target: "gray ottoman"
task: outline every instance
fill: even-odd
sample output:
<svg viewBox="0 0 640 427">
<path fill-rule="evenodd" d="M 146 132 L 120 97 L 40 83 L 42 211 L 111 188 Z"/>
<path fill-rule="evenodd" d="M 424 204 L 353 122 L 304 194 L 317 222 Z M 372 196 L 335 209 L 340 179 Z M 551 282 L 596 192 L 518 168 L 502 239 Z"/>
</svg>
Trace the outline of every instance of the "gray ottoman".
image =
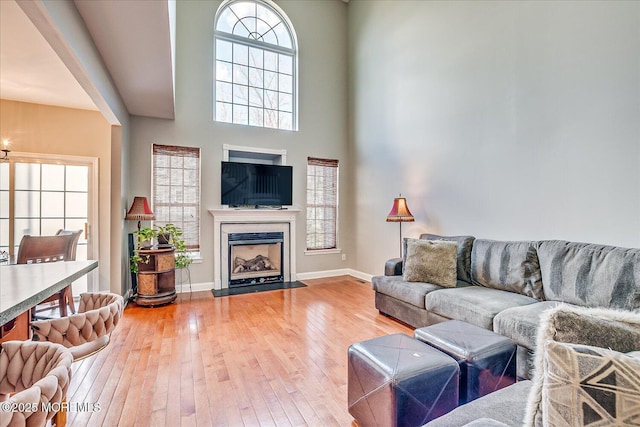
<svg viewBox="0 0 640 427">
<path fill-rule="evenodd" d="M 452 320 L 430 326 L 416 329 L 414 333 L 415 338 L 428 344 L 440 350 L 456 359 L 460 365 L 460 405 L 515 383 L 516 376 L 516 346 L 510 339 L 480 327 L 457 320 Z"/>
<path fill-rule="evenodd" d="M 404 334 L 394 334 L 376 338 L 351 345 L 348 350 L 348 400 L 349 412 L 362 427 L 373 426 L 419 426 L 452 410 L 457 406 L 458 398 L 459 367 L 455 360 L 441 352 Z"/>
</svg>

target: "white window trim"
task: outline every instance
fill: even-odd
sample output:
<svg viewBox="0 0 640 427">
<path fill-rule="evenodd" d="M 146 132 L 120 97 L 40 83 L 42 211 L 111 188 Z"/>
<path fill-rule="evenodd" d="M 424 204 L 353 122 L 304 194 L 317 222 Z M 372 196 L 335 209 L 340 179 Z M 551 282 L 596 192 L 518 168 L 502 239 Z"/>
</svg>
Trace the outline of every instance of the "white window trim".
<svg viewBox="0 0 640 427">
<path fill-rule="evenodd" d="M 304 254 L 313 256 L 316 255 L 320 255 L 337 254 L 342 253 L 342 249 L 340 248 L 336 248 L 332 249 L 327 249 L 309 250 L 305 250 Z"/>
</svg>

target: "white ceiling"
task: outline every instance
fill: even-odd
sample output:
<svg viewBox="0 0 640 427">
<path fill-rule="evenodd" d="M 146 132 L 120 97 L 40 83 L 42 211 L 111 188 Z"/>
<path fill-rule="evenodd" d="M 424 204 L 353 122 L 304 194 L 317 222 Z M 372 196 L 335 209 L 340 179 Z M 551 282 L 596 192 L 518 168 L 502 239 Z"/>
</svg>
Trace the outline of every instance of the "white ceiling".
<svg viewBox="0 0 640 427">
<path fill-rule="evenodd" d="M 138 0 L 116 1 L 75 0 L 74 2 L 84 21 L 101 55 L 130 114 L 169 119 L 174 118 L 174 76 L 173 57 L 170 30 L 169 5 L 175 9 L 175 3 L 164 0 Z"/>
<path fill-rule="evenodd" d="M 115 1 L 103 0 L 75 0 L 75 4 L 130 114 L 162 118 L 174 118 L 174 99 L 173 58 L 169 25 L 169 5 L 175 6 L 174 1 L 162 0 L 155 1 L 141 0 Z M 0 98 L 19 101 L 92 110 L 99 110 L 69 70 L 14 0 L 0 0 Z"/>
<path fill-rule="evenodd" d="M 14 0 L 0 0 L 0 98 L 10 100 L 91 110 L 98 110 L 95 105 L 54 51 L 17 4 Z"/>
</svg>

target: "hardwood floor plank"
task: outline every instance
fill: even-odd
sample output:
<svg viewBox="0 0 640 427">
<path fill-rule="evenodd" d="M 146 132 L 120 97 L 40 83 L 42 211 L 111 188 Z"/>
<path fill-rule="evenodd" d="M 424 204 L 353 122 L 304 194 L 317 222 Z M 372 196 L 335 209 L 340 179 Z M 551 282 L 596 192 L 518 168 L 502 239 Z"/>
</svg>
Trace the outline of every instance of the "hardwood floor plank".
<svg viewBox="0 0 640 427">
<path fill-rule="evenodd" d="M 124 317 L 112 335 L 110 345 L 99 353 L 74 365 L 68 396 L 70 402 L 97 402 L 102 409 L 98 412 L 69 412 L 68 419 L 69 426 L 276 426 L 351 426 L 353 421 L 347 410 L 347 349 L 351 343 L 391 333 L 413 334 L 410 328 L 379 314 L 374 306 L 374 294 L 369 283 L 347 276 L 305 281 L 308 287 L 216 298 L 209 292 L 181 293 L 174 304 L 156 308 L 139 307 L 132 303 L 127 306 Z"/>
</svg>

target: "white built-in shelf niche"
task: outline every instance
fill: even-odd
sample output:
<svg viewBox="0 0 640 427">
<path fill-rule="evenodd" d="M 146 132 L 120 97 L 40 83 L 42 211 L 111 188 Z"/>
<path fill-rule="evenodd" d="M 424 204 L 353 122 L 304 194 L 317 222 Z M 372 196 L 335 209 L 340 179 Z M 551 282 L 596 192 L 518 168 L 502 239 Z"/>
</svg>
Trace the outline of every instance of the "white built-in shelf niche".
<svg viewBox="0 0 640 427">
<path fill-rule="evenodd" d="M 283 150 L 262 148 L 238 146 L 225 144 L 223 146 L 223 161 L 228 161 L 259 164 L 282 165 L 286 165 L 287 150 Z"/>
</svg>

